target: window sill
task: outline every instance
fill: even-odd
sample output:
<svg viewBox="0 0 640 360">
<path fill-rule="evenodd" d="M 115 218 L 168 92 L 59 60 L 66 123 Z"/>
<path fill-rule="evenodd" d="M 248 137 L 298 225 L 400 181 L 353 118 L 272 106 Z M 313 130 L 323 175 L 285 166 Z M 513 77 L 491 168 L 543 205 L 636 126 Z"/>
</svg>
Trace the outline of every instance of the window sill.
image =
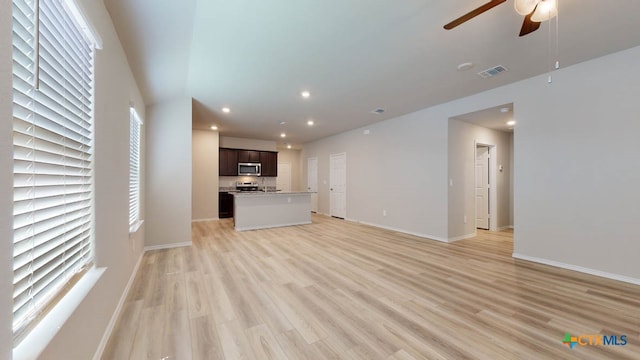
<svg viewBox="0 0 640 360">
<path fill-rule="evenodd" d="M 139 220 L 130 226 L 129 232 L 129 236 L 131 236 L 135 234 L 143 224 L 144 222 L 144 220 Z"/>
<path fill-rule="evenodd" d="M 100 268 L 92 267 L 69 291 L 49 312 L 13 350 L 13 359 L 17 360 L 24 359 L 34 359 L 38 358 L 52 340 L 97 283 L 104 273 L 107 268 Z"/>
</svg>

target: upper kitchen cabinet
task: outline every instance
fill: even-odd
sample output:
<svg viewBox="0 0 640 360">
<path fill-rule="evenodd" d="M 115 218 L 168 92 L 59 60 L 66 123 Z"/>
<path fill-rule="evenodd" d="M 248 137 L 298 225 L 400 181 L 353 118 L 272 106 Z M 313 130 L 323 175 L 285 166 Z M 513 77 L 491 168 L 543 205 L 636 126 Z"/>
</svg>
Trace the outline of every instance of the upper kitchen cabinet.
<svg viewBox="0 0 640 360">
<path fill-rule="evenodd" d="M 259 156 L 260 162 L 262 166 L 261 171 L 261 176 L 265 177 L 277 177 L 277 152 L 260 151 Z"/>
<path fill-rule="evenodd" d="M 259 163 L 260 161 L 260 151 L 250 150 L 238 150 L 238 162 L 247 163 Z"/>
<path fill-rule="evenodd" d="M 235 149 L 219 148 L 219 176 L 238 176 L 238 171 L 239 151 Z"/>
</svg>

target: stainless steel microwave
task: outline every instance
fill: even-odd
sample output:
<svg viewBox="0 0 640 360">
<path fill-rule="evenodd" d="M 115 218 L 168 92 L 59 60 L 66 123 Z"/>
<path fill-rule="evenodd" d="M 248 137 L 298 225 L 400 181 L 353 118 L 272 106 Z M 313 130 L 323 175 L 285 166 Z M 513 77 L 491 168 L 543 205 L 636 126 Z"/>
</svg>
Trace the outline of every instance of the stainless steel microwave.
<svg viewBox="0 0 640 360">
<path fill-rule="evenodd" d="M 238 163 L 238 175 L 241 176 L 260 176 L 261 174 L 261 163 Z"/>
</svg>

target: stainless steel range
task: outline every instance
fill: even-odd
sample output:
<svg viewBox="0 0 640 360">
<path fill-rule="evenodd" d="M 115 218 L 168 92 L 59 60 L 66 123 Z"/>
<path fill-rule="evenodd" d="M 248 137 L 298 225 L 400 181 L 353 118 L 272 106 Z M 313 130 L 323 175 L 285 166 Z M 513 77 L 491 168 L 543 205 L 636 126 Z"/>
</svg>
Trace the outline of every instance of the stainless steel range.
<svg viewBox="0 0 640 360">
<path fill-rule="evenodd" d="M 250 181 L 244 182 L 238 181 L 236 184 L 236 189 L 240 191 L 258 191 L 258 183 L 254 181 Z"/>
</svg>

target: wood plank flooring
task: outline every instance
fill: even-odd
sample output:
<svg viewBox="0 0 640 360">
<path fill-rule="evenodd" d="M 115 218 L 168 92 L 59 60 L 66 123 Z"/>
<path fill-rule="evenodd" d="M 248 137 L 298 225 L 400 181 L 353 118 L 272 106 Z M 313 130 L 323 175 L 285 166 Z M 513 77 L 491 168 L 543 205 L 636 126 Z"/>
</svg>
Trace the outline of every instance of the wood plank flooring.
<svg viewBox="0 0 640 360">
<path fill-rule="evenodd" d="M 512 232 L 482 232 L 475 238 L 447 244 L 321 216 L 315 214 L 311 225 L 236 233 L 230 220 L 195 223 L 192 227 L 193 246 L 147 252 L 102 359 L 408 359 L 640 359 L 640 287 L 570 271 L 512 259 Z M 627 346 L 576 346 L 572 350 L 562 342 L 566 332 L 572 335 L 627 335 Z"/>
</svg>

